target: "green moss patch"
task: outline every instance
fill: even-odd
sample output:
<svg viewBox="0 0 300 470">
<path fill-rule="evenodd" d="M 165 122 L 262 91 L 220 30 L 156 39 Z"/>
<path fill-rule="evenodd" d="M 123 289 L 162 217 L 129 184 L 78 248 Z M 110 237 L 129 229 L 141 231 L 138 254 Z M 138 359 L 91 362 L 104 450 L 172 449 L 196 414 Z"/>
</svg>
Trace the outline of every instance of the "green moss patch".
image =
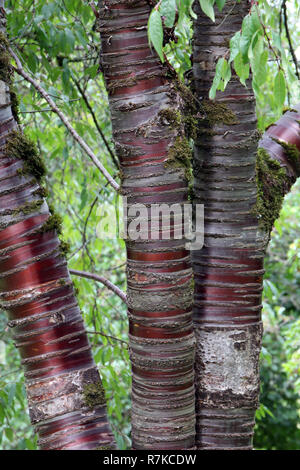
<svg viewBox="0 0 300 470">
<path fill-rule="evenodd" d="M 197 102 L 195 97 L 189 87 L 184 84 L 178 79 L 175 83 L 175 86 L 181 97 L 184 103 L 185 110 L 188 110 L 189 113 L 195 114 L 197 111 Z"/>
<path fill-rule="evenodd" d="M 71 249 L 71 247 L 70 243 L 62 239 L 60 239 L 60 251 L 62 255 L 62 256 L 66 256 L 70 253 Z"/>
<path fill-rule="evenodd" d="M 177 128 L 180 126 L 181 122 L 181 115 L 179 111 L 175 111 L 169 108 L 165 108 L 159 111 L 159 115 L 161 119 L 167 121 L 168 124 L 173 128 Z"/>
<path fill-rule="evenodd" d="M 174 145 L 169 149 L 168 155 L 170 158 L 166 164 L 167 167 L 179 168 L 183 168 L 185 171 L 185 176 L 188 182 L 191 178 L 192 169 L 191 167 L 192 155 L 192 151 L 188 139 L 185 137 L 180 137 L 180 136 L 176 138 Z"/>
<path fill-rule="evenodd" d="M 289 162 L 294 168 L 296 172 L 296 177 L 300 176 L 300 153 L 296 145 L 295 144 L 287 143 L 281 140 L 273 138 L 273 140 L 283 147 L 284 150 L 287 158 Z"/>
<path fill-rule="evenodd" d="M 56 230 L 57 234 L 61 234 L 62 230 L 62 219 L 59 215 L 54 212 L 54 214 L 53 212 L 39 230 L 39 233 L 44 233 L 52 230 Z"/>
<path fill-rule="evenodd" d="M 274 222 L 279 216 L 285 194 L 286 194 L 289 188 L 290 184 L 286 171 L 276 160 L 272 159 L 266 150 L 260 147 L 257 152 L 256 167 L 257 199 L 255 210 L 255 214 L 259 216 L 261 227 L 262 225 L 267 232 L 271 232 Z"/>
<path fill-rule="evenodd" d="M 92 383 L 85 385 L 83 392 L 84 404 L 90 408 L 94 408 L 98 406 L 101 406 L 105 404 L 105 393 L 102 385 L 100 382 L 96 383 L 97 384 Z"/>
<path fill-rule="evenodd" d="M 5 83 L 10 84 L 12 80 L 13 68 L 12 70 L 11 63 L 11 58 L 8 52 L 9 44 L 6 35 L 2 33 L 0 33 L 0 80 L 4 81 Z"/>
<path fill-rule="evenodd" d="M 201 115 L 201 121 L 210 127 L 215 126 L 213 125 L 221 123 L 229 125 L 237 124 L 237 119 L 235 114 L 228 108 L 226 104 L 215 101 L 203 100 L 199 106 L 199 110 Z"/>
<path fill-rule="evenodd" d="M 38 181 L 42 180 L 46 173 L 46 168 L 44 163 L 40 156 L 36 146 L 29 138 L 19 131 L 13 131 L 7 136 L 6 147 L 5 152 L 8 157 L 14 158 L 18 158 L 24 162 L 24 169 L 22 170 L 23 174 L 30 174 L 35 177 Z"/>
<path fill-rule="evenodd" d="M 14 118 L 17 123 L 19 123 L 19 101 L 16 94 L 14 87 L 11 84 L 10 89 L 11 107 L 12 113 Z"/>
<path fill-rule="evenodd" d="M 183 116 L 183 120 L 185 132 L 185 133 L 189 139 L 190 138 L 194 140 L 197 138 L 198 130 L 198 121 L 196 117 L 192 114 L 188 114 L 190 113 L 187 114 Z"/>
<path fill-rule="evenodd" d="M 40 208 L 44 201 L 42 200 L 37 200 L 32 202 L 24 204 L 25 205 L 21 206 L 13 211 L 13 215 L 16 215 L 21 212 L 26 215 L 29 214 L 30 214 L 36 211 Z"/>
</svg>

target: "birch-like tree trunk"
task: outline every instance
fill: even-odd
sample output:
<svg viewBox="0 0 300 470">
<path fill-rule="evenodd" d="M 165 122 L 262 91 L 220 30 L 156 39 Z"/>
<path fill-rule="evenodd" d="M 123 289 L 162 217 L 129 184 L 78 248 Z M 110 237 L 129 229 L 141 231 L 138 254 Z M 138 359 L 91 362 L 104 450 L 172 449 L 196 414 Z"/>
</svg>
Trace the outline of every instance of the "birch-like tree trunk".
<svg viewBox="0 0 300 470">
<path fill-rule="evenodd" d="M 199 106 L 198 134 L 194 153 L 195 202 L 205 203 L 205 248 L 194 253 L 195 300 L 194 319 L 196 338 L 196 412 L 197 428 L 196 441 L 198 449 L 232 449 L 247 450 L 252 448 L 254 420 L 259 398 L 259 357 L 262 331 L 261 314 L 261 302 L 264 255 L 272 226 L 279 213 L 283 197 L 290 188 L 299 173 L 299 112 L 291 111 L 285 114 L 278 123 L 269 129 L 257 146 L 259 135 L 256 129 L 255 103 L 250 81 L 245 88 L 234 75 L 224 92 L 218 92 L 215 101 L 208 100 L 208 92 L 212 84 L 217 60 L 226 56 L 230 39 L 241 27 L 242 21 L 251 5 L 245 0 L 238 3 L 233 0 L 227 0 L 222 13 L 215 9 L 216 22 L 212 23 L 195 2 L 197 17 L 195 21 L 193 60 L 195 88 Z"/>
<path fill-rule="evenodd" d="M 142 231 L 145 239 L 134 240 L 129 237 L 127 241 L 127 265 L 129 336 L 132 367 L 132 429 L 133 449 L 188 449 L 194 446 L 195 423 L 193 370 L 194 344 L 191 316 L 192 288 L 192 273 L 189 253 L 186 249 L 184 239 L 176 239 L 174 231 L 182 232 L 182 220 L 176 226 L 167 221 L 156 240 L 148 234 L 148 222 Z M 155 52 L 150 50 L 147 35 L 147 24 L 151 6 L 144 0 L 125 1 L 106 0 L 100 3 L 100 29 L 102 44 L 102 65 L 109 97 L 114 140 L 121 167 L 122 194 L 127 196 L 128 214 L 135 203 L 146 205 L 148 212 L 141 217 L 150 218 L 151 225 L 150 204 L 183 204 L 188 202 L 188 185 L 187 176 L 191 151 L 184 133 L 184 120 L 181 111 L 181 99 L 176 86 L 176 81 L 168 78 L 168 68 L 163 66 Z M 162 240 L 162 233 L 171 229 L 170 240 Z"/>
<path fill-rule="evenodd" d="M 30 417 L 38 435 L 40 448 L 46 450 L 80 449 L 84 450 L 113 446 L 113 439 L 107 419 L 104 392 L 99 374 L 92 357 L 91 350 L 68 270 L 62 244 L 58 237 L 59 224 L 57 216 L 51 213 L 44 197 L 46 192 L 41 185 L 45 167 L 32 142 L 24 136 L 17 122 L 16 108 L 12 86 L 12 71 L 6 36 L 4 2 L 0 0 L 0 195 L 0 293 L 1 307 L 7 311 L 9 316 L 9 326 L 13 328 L 13 337 L 20 352 L 24 369 Z"/>
</svg>

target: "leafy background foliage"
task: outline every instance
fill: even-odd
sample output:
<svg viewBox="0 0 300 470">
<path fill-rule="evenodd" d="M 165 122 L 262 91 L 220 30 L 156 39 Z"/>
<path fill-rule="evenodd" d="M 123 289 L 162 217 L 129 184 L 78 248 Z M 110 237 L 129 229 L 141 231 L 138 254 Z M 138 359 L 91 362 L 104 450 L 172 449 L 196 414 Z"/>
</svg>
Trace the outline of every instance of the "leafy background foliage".
<svg viewBox="0 0 300 470">
<path fill-rule="evenodd" d="M 107 98 L 98 59 L 100 46 L 99 37 L 95 30 L 95 17 L 89 5 L 82 0 L 7 0 L 9 34 L 14 49 L 22 60 L 24 67 L 39 81 L 68 117 L 75 129 L 90 146 L 112 175 L 117 177 L 118 170 L 99 132 L 98 125 L 113 150 Z M 260 408 L 257 413 L 255 447 L 261 449 L 300 449 L 299 413 L 300 308 L 299 290 L 300 278 L 300 238 L 299 229 L 300 183 L 296 183 L 292 192 L 286 198 L 280 219 L 276 222 L 266 261 L 263 320 L 265 332 L 261 363 L 262 388 Z M 64 237 L 71 245 L 69 260 L 70 268 L 103 274 L 121 288 L 125 289 L 125 254 L 123 240 L 100 240 L 96 235 L 96 227 L 99 221 L 97 210 L 100 203 L 114 202 L 114 196 L 106 186 L 106 182 L 66 131 L 59 119 L 33 89 L 19 77 L 15 77 L 15 85 L 20 101 L 21 122 L 28 135 L 36 141 L 49 169 L 47 178 L 51 201 L 63 218 Z M 285 106 L 291 106 L 299 100 L 299 83 L 283 20 L 282 1 L 260 0 L 257 9 L 254 3 L 250 16 L 245 18 L 242 30 L 231 41 L 230 57 L 221 58 L 218 63 L 211 94 L 223 89 L 234 71 L 245 82 L 251 69 L 254 79 L 259 127 L 261 131 L 280 116 Z M 107 395 L 109 417 L 120 449 L 130 448 L 130 368 L 127 347 L 127 329 L 126 310 L 120 299 L 102 286 L 90 280 L 73 278 L 78 290 L 78 298 L 86 323 L 96 362 L 102 376 Z M 0 314 L 0 449 L 36 449 L 36 443 L 27 412 L 23 375 L 19 357 L 7 328 L 5 314 Z M 161 0 L 150 15 L 148 32 L 150 41 L 163 61 L 169 62 L 182 80 L 188 80 L 191 67 L 192 0 Z M 298 45 L 300 37 L 298 0 L 287 1 L 289 29 L 292 44 Z M 212 19 L 212 6 L 215 0 L 200 0 L 201 8 Z M 220 12 L 225 4 L 224 0 L 216 0 Z"/>
</svg>

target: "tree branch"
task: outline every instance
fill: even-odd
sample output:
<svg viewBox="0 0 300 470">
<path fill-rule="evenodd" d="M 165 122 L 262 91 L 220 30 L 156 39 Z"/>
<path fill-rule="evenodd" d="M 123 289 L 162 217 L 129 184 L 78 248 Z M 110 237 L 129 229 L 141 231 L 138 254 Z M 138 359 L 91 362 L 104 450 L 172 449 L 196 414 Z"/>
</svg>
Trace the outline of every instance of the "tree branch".
<svg viewBox="0 0 300 470">
<path fill-rule="evenodd" d="M 79 81 L 72 77 L 73 80 L 85 103 L 93 119 L 95 125 L 107 149 L 111 157 L 114 164 L 119 171 L 119 165 L 115 155 L 114 154 L 106 138 L 101 129 L 95 114 L 92 108 L 84 91 L 80 85 Z"/>
<path fill-rule="evenodd" d="M 90 334 L 99 335 L 105 337 L 105 338 L 114 340 L 124 344 L 128 347 L 128 342 L 127 342 L 116 337 L 111 335 L 104 334 L 103 332 L 97 331 L 90 331 L 90 330 L 86 332 Z"/>
<path fill-rule="evenodd" d="M 283 2 L 281 8 L 283 12 L 284 22 L 285 29 L 286 35 L 289 45 L 290 52 L 295 66 L 295 72 L 298 79 L 299 80 L 300 80 L 300 76 L 299 74 L 297 60 L 296 56 L 292 43 L 290 35 L 290 33 L 288 25 L 288 18 L 287 13 L 286 0 L 283 0 Z"/>
<path fill-rule="evenodd" d="M 82 277 L 94 280 L 94 281 L 99 282 L 106 286 L 109 289 L 119 296 L 124 303 L 127 304 L 127 301 L 126 294 L 120 289 L 110 281 L 103 277 L 104 276 L 97 275 L 93 273 L 82 271 L 81 271 L 70 269 L 69 272 L 74 275 L 80 277 Z"/>
<path fill-rule="evenodd" d="M 117 191 L 119 190 L 119 185 L 112 177 L 102 164 L 98 159 L 91 149 L 86 143 L 79 135 L 76 131 L 72 126 L 67 118 L 62 111 L 58 108 L 56 104 L 42 86 L 25 71 L 19 59 L 12 49 L 9 47 L 9 52 L 14 59 L 16 63 L 16 67 L 14 67 L 14 70 L 33 86 L 48 103 L 52 109 L 60 118 L 63 123 L 75 140 L 89 157 L 107 180 L 112 187 Z"/>
</svg>

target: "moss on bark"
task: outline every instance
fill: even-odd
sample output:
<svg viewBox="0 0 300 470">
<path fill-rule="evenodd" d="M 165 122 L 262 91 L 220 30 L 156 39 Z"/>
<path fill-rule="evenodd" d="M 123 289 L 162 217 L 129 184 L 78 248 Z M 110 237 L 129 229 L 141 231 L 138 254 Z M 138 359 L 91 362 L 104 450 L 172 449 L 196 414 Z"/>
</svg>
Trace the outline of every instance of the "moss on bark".
<svg viewBox="0 0 300 470">
<path fill-rule="evenodd" d="M 12 78 L 13 70 L 11 66 L 11 58 L 8 52 L 7 51 L 9 47 L 9 44 L 6 35 L 1 32 L 0 33 L 0 80 L 1 80 L 8 84 L 8 85 L 11 84 Z"/>
<path fill-rule="evenodd" d="M 8 136 L 6 142 L 6 147 L 5 152 L 8 157 L 20 159 L 24 162 L 24 169 L 19 173 L 25 174 L 29 174 L 35 177 L 40 182 L 46 173 L 46 168 L 44 163 L 38 152 L 36 145 L 27 137 L 23 133 L 19 131 L 13 130 Z"/>
<path fill-rule="evenodd" d="M 16 94 L 14 87 L 11 84 L 10 86 L 10 90 L 11 106 L 11 110 L 14 118 L 17 123 L 19 123 L 19 101 Z"/>
<path fill-rule="evenodd" d="M 278 139 L 272 139 L 279 144 L 284 150 L 287 158 L 296 171 L 296 177 L 300 176 L 300 153 L 296 145 L 291 143 L 288 143 Z"/>
<path fill-rule="evenodd" d="M 237 124 L 237 119 L 235 114 L 223 103 L 217 101 L 203 100 L 199 106 L 199 110 L 201 114 L 201 118 L 200 119 L 202 122 L 210 127 L 212 127 L 217 124 L 221 123 L 227 125 L 232 125 Z"/>
<path fill-rule="evenodd" d="M 187 138 L 185 137 L 178 136 L 173 144 L 169 150 L 168 155 L 170 158 L 166 164 L 167 167 L 179 168 L 183 168 L 185 171 L 185 176 L 188 182 L 190 181 L 192 174 L 191 162 L 192 160 L 192 151 L 191 147 Z"/>
<path fill-rule="evenodd" d="M 281 166 L 279 162 L 271 158 L 268 152 L 263 148 L 259 148 L 257 152 L 256 167 L 257 199 L 255 210 L 256 215 L 259 217 L 260 224 L 267 232 L 271 232 L 274 222 L 279 216 L 285 194 L 288 190 L 290 183 L 285 169 Z"/>
<path fill-rule="evenodd" d="M 180 126 L 181 122 L 181 115 L 179 111 L 175 111 L 169 108 L 165 108 L 159 111 L 160 120 L 165 121 L 173 128 L 177 128 Z"/>
<path fill-rule="evenodd" d="M 94 408 L 98 406 L 101 406 L 105 404 L 105 394 L 104 389 L 101 383 L 100 382 L 96 384 L 94 383 L 90 383 L 86 385 L 85 386 L 83 392 L 83 397 L 85 405 L 90 408 Z"/>
</svg>

